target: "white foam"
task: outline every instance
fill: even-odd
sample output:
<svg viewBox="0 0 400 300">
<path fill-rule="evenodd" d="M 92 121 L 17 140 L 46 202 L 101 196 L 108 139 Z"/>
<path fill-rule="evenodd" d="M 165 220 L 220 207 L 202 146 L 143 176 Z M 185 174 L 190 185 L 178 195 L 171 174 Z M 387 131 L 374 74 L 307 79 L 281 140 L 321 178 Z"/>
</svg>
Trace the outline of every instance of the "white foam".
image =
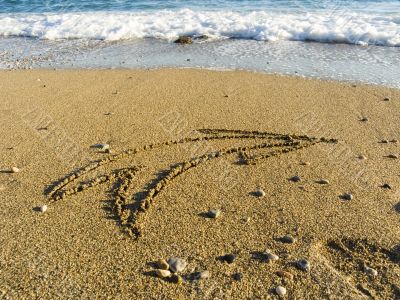
<svg viewBox="0 0 400 300">
<path fill-rule="evenodd" d="M 169 40 L 173 40 L 180 35 L 207 35 L 214 38 L 228 38 L 251 39 L 263 41 L 291 40 L 300 41 L 313 41 L 331 43 L 344 43 L 364 45 L 370 44 L 400 47 L 400 15 L 391 14 L 376 15 L 352 12 L 313 12 L 306 14 L 295 13 L 287 14 L 264 11 L 245 13 L 226 11 L 195 11 L 188 9 L 182 9 L 178 11 L 139 12 L 135 13 L 113 12 L 105 12 L 26 14 L 0 14 L 0 36 L 23 36 L 54 40 L 59 39 L 73 39 L 82 38 L 87 39 L 118 40 L 150 37 Z"/>
</svg>

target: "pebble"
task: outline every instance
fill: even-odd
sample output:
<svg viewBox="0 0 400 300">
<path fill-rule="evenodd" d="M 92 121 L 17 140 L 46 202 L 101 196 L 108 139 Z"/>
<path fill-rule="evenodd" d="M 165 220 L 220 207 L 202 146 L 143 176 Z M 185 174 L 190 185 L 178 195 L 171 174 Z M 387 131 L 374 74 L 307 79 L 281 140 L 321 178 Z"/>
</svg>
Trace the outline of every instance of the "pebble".
<svg viewBox="0 0 400 300">
<path fill-rule="evenodd" d="M 260 188 L 258 188 L 255 192 L 255 194 L 256 196 L 261 198 L 262 197 L 263 197 L 267 194 Z"/>
<path fill-rule="evenodd" d="M 206 271 L 203 271 L 198 274 L 198 278 L 201 279 L 207 279 L 211 277 L 211 273 L 207 270 L 204 270 Z"/>
<path fill-rule="evenodd" d="M 168 262 L 170 270 L 174 273 L 182 272 L 186 267 L 187 266 L 187 262 L 183 259 L 175 257 L 171 257 L 173 258 L 168 259 L 167 264 Z"/>
<path fill-rule="evenodd" d="M 386 97 L 382 100 L 385 101 L 390 101 L 390 98 L 388 97 Z"/>
<path fill-rule="evenodd" d="M 381 140 L 381 142 L 379 143 L 387 144 L 390 142 L 387 140 Z"/>
<path fill-rule="evenodd" d="M 44 205 L 40 207 L 40 212 L 43 213 L 47 211 L 48 207 L 47 205 Z"/>
<path fill-rule="evenodd" d="M 298 182 L 302 180 L 301 179 L 300 177 L 296 175 L 296 176 L 291 177 L 290 180 L 290 181 L 294 182 Z"/>
<path fill-rule="evenodd" d="M 211 209 L 213 210 L 209 210 L 207 213 L 207 216 L 210 218 L 218 218 L 220 216 L 221 212 L 220 210 L 216 209 Z"/>
<path fill-rule="evenodd" d="M 156 263 L 157 268 L 163 270 L 168 270 L 170 266 L 169 265 L 165 259 L 159 259 Z"/>
<path fill-rule="evenodd" d="M 364 155 L 360 155 L 359 154 L 358 159 L 362 160 L 366 160 L 368 158 Z"/>
<path fill-rule="evenodd" d="M 157 277 L 162 278 L 166 278 L 171 276 L 171 272 L 169 270 L 161 269 L 157 269 L 155 272 Z"/>
<path fill-rule="evenodd" d="M 386 183 L 381 186 L 381 187 L 385 189 L 392 189 L 391 185 L 390 185 Z"/>
<path fill-rule="evenodd" d="M 271 252 L 271 250 L 267 249 L 266 251 L 266 255 L 269 261 L 275 261 L 279 260 L 279 256 Z"/>
<path fill-rule="evenodd" d="M 105 144 L 99 143 L 100 144 L 95 144 L 93 147 L 97 148 L 102 151 L 107 151 L 105 150 L 110 149 L 110 145 L 109 144 Z"/>
<path fill-rule="evenodd" d="M 367 117 L 362 117 L 364 118 L 360 119 L 361 122 L 365 122 L 369 121 L 369 118 Z"/>
<path fill-rule="evenodd" d="M 352 194 L 350 193 L 345 193 L 340 196 L 341 198 L 341 199 L 349 201 L 353 199 L 354 198 Z"/>
<path fill-rule="evenodd" d="M 398 140 L 396 139 L 394 139 L 389 141 L 392 143 L 398 143 Z"/>
<path fill-rule="evenodd" d="M 322 184 L 329 184 L 330 183 L 329 180 L 325 179 L 321 179 L 317 181 L 317 183 Z"/>
<path fill-rule="evenodd" d="M 232 264 L 236 258 L 236 255 L 232 254 L 227 254 L 223 256 L 222 257 L 221 259 L 229 264 Z"/>
<path fill-rule="evenodd" d="M 304 161 L 300 163 L 301 165 L 305 166 L 309 166 L 312 164 L 309 162 L 305 161 L 304 163 Z"/>
<path fill-rule="evenodd" d="M 291 244 L 295 243 L 296 239 L 293 236 L 289 235 L 285 235 L 285 236 L 281 238 L 281 241 L 284 243 Z"/>
<path fill-rule="evenodd" d="M 280 277 L 287 278 L 285 279 L 293 280 L 294 277 L 292 273 L 285 271 L 277 271 L 276 275 L 277 274 Z"/>
<path fill-rule="evenodd" d="M 390 154 L 386 157 L 393 159 L 398 159 L 398 155 L 394 154 Z"/>
<path fill-rule="evenodd" d="M 366 274 L 373 276 L 377 276 L 378 274 L 377 270 L 374 269 L 369 267 L 365 267 L 365 270 Z"/>
<path fill-rule="evenodd" d="M 236 281 L 241 281 L 243 277 L 243 274 L 241 273 L 234 273 L 232 276 L 232 278 Z"/>
<path fill-rule="evenodd" d="M 12 173 L 16 173 L 20 172 L 20 169 L 16 167 L 12 167 L 11 170 Z"/>
<path fill-rule="evenodd" d="M 181 284 L 183 281 L 182 277 L 180 275 L 174 274 L 170 277 L 170 282 L 178 284 Z"/>
<path fill-rule="evenodd" d="M 277 286 L 279 287 L 276 287 L 275 291 L 277 295 L 281 296 L 285 296 L 287 292 L 286 288 L 282 286 Z"/>
<path fill-rule="evenodd" d="M 303 271 L 309 272 L 311 267 L 309 262 L 307 260 L 303 259 L 299 260 L 296 263 L 297 268 Z"/>
</svg>

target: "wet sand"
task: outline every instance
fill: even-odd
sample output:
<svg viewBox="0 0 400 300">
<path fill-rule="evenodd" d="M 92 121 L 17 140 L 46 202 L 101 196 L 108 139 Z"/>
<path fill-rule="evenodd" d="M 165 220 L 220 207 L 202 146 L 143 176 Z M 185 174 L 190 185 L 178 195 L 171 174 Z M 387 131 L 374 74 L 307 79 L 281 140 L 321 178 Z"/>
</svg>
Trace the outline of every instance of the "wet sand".
<svg viewBox="0 0 400 300">
<path fill-rule="evenodd" d="M 400 202 L 399 153 L 400 91 L 382 87 L 329 82 L 245 72 L 165 69 L 148 71 L 119 70 L 111 71 L 28 71 L 0 72 L 0 129 L 2 142 L 0 149 L 0 244 L 0 296 L 6 299 L 92 298 L 133 299 L 258 299 L 279 298 L 275 290 L 279 285 L 286 289 L 288 299 L 393 299 L 400 298 Z M 154 261 L 178 256 L 188 263 L 179 275 L 183 282 L 176 284 L 172 278 L 160 279 L 155 276 Z M 210 218 L 206 213 L 211 209 L 220 210 L 218 218 Z M 197 279 L 197 272 L 210 271 L 209 279 Z M 310 270 L 301 270 L 301 259 L 309 262 Z M 227 254 L 235 254 L 231 264 L 221 258 Z M 284 235 L 292 236 L 295 243 L 285 243 Z M 278 260 L 271 260 L 266 252 L 278 255 Z M 263 198 L 256 192 L 259 187 L 264 191 Z M 20 171 L 12 174 L 11 167 L 17 167 Z M 109 145 L 109 151 L 97 144 Z M 46 204 L 47 212 L 39 211 Z"/>
</svg>

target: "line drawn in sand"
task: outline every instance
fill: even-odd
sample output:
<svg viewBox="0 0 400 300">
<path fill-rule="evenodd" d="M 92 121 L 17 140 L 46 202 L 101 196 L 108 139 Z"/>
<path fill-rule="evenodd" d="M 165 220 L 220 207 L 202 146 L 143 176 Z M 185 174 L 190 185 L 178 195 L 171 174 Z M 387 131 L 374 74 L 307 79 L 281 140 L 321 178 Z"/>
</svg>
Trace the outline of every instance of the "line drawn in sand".
<svg viewBox="0 0 400 300">
<path fill-rule="evenodd" d="M 259 161 L 278 156 L 313 146 L 320 143 L 333 144 L 337 143 L 336 139 L 319 138 L 302 135 L 292 135 L 267 132 L 221 129 L 201 129 L 196 131 L 201 135 L 194 137 L 188 137 L 178 140 L 173 140 L 146 145 L 135 149 L 128 149 L 117 154 L 111 154 L 100 160 L 91 163 L 72 172 L 59 180 L 46 189 L 45 193 L 49 198 L 49 203 L 53 203 L 101 184 L 114 182 L 111 192 L 113 197 L 113 209 L 119 223 L 127 234 L 135 239 L 139 238 L 142 234 L 145 213 L 151 206 L 157 195 L 165 189 L 179 176 L 198 166 L 225 156 L 237 155 L 241 164 L 255 164 Z M 134 196 L 130 192 L 133 186 L 135 177 L 144 167 L 138 165 L 115 170 L 108 174 L 104 174 L 85 181 L 81 180 L 82 177 L 104 165 L 130 157 L 131 158 L 140 152 L 144 152 L 180 144 L 193 143 L 204 141 L 235 141 L 254 141 L 247 146 L 226 147 L 196 156 L 190 159 L 172 165 L 161 176 L 154 180 L 148 189 L 144 191 L 145 195 L 142 199 L 135 201 Z M 76 186 L 68 187 L 77 182 Z"/>
</svg>

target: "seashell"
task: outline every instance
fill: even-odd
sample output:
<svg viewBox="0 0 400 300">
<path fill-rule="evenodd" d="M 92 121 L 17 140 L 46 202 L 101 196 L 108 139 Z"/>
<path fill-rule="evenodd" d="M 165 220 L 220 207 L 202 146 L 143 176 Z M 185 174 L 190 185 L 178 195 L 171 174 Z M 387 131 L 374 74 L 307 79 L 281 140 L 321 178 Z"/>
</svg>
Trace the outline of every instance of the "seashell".
<svg viewBox="0 0 400 300">
<path fill-rule="evenodd" d="M 353 199 L 354 198 L 352 194 L 350 193 L 345 193 L 343 194 L 339 197 L 343 200 L 345 200 L 349 201 Z"/>
<path fill-rule="evenodd" d="M 287 291 L 285 287 L 281 286 L 279 286 L 275 288 L 275 290 L 276 294 L 282 297 L 286 295 Z"/>
<path fill-rule="evenodd" d="M 325 179 L 321 179 L 317 181 L 317 183 L 322 184 L 329 184 L 330 183 L 329 180 Z"/>
<path fill-rule="evenodd" d="M 16 173 L 20 172 L 20 169 L 16 167 L 11 167 L 10 173 L 11 172 L 12 173 Z"/>
<path fill-rule="evenodd" d="M 40 207 L 40 212 L 43 213 L 47 211 L 48 207 L 47 205 L 44 205 Z"/>
<path fill-rule="evenodd" d="M 171 276 L 171 272 L 169 270 L 161 269 L 157 269 L 155 272 L 157 277 L 162 278 L 166 278 Z"/>
<path fill-rule="evenodd" d="M 169 270 L 170 266 L 169 265 L 165 259 L 159 259 L 156 263 L 158 269 L 165 270 Z"/>
<path fill-rule="evenodd" d="M 210 218 L 214 218 L 214 219 L 219 217 L 221 213 L 221 211 L 217 209 L 212 209 L 207 212 L 207 216 Z"/>
</svg>

